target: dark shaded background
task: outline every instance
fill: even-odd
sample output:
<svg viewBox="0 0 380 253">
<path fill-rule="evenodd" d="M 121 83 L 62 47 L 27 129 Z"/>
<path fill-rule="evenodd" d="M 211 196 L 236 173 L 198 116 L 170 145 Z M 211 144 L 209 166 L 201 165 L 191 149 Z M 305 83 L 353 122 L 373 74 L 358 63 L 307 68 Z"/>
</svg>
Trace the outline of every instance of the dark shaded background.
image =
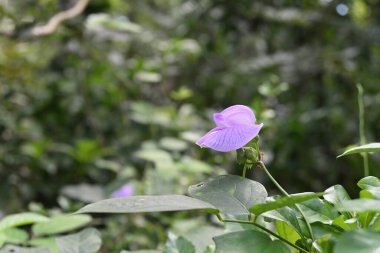
<svg viewBox="0 0 380 253">
<path fill-rule="evenodd" d="M 357 97 L 356 83 L 362 83 L 364 88 L 366 135 L 369 142 L 379 141 L 380 62 L 380 2 L 376 0 L 329 1 L 243 0 L 236 1 L 188 0 L 152 1 L 92 0 L 81 14 L 64 22 L 51 34 L 39 37 L 32 34 L 33 27 L 44 24 L 57 13 L 73 6 L 76 1 L 34 0 L 12 1 L 0 0 L 0 210 L 4 213 L 58 207 L 69 212 L 85 203 L 104 198 L 125 183 L 133 185 L 136 194 L 184 193 L 188 187 L 210 175 L 227 173 L 241 174 L 241 168 L 234 163 L 234 155 L 199 149 L 193 142 L 212 126 L 211 114 L 233 104 L 244 104 L 254 108 L 258 121 L 265 124 L 260 136 L 268 167 L 289 192 L 321 191 L 334 184 L 343 184 L 353 196 L 357 193 L 355 184 L 363 174 L 361 156 L 335 159 L 345 146 L 359 142 Z M 379 176 L 380 157 L 374 154 L 370 159 L 371 174 Z M 262 172 L 256 170 L 251 176 L 276 192 Z M 145 241 L 138 241 L 139 245 L 150 245 Z"/>
</svg>

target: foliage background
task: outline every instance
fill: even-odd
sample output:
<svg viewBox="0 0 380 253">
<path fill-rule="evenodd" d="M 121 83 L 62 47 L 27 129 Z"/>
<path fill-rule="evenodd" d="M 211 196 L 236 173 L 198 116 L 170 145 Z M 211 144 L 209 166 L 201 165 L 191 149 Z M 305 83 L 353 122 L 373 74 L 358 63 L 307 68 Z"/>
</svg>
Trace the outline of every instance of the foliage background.
<svg viewBox="0 0 380 253">
<path fill-rule="evenodd" d="M 270 170 L 289 191 L 320 191 L 340 182 L 353 195 L 357 194 L 355 184 L 362 175 L 360 156 L 335 159 L 345 146 L 359 142 L 356 85 L 359 81 L 364 87 L 366 134 L 370 143 L 380 139 L 379 110 L 380 94 L 378 70 L 380 66 L 380 2 L 375 0 L 328 1 L 298 1 L 276 0 L 270 1 L 180 0 L 154 1 L 92 0 L 81 15 L 64 22 L 53 33 L 46 36 L 32 36 L 30 32 L 34 26 L 45 23 L 58 12 L 71 7 L 77 1 L 41 0 L 10 1 L 0 0 L 0 210 L 3 214 L 28 210 L 50 213 L 72 211 L 86 203 L 108 197 L 115 190 L 126 183 L 133 186 L 136 194 L 185 193 L 188 185 L 198 182 L 210 174 L 241 173 L 241 168 L 234 163 L 234 154 L 221 154 L 198 148 L 193 142 L 212 126 L 211 114 L 233 104 L 243 104 L 253 107 L 259 122 L 264 122 L 265 126 L 260 135 L 262 148 Z M 122 234 L 119 230 L 134 231 L 116 244 L 105 245 L 114 249 L 154 247 L 165 238 L 168 227 L 187 214 L 159 215 L 161 226 L 157 226 L 158 215 L 118 217 L 106 220 L 103 224 L 109 238 Z M 374 155 L 369 158 L 372 175 L 379 176 L 380 156 Z M 271 189 L 270 183 L 259 170 L 249 175 Z M 338 14 L 348 8 L 348 15 Z"/>
</svg>

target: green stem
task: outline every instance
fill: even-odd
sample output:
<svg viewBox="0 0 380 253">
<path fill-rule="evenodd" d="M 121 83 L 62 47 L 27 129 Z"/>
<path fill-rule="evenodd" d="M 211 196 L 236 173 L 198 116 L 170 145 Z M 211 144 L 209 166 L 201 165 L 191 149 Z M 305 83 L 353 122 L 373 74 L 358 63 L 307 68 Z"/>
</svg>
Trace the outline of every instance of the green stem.
<svg viewBox="0 0 380 253">
<path fill-rule="evenodd" d="M 363 88 L 361 84 L 357 84 L 358 93 L 358 97 L 359 117 L 359 127 L 360 143 L 361 145 L 365 145 L 367 143 L 365 135 L 365 129 L 364 110 L 363 92 Z M 367 153 L 361 153 L 362 157 L 363 157 L 364 175 L 365 177 L 369 176 L 369 172 L 368 155 Z"/>
<path fill-rule="evenodd" d="M 242 176 L 243 177 L 245 178 L 246 176 L 246 172 L 249 166 L 247 163 L 244 163 L 243 171 Z"/>
<path fill-rule="evenodd" d="M 270 179 L 276 186 L 285 196 L 289 196 L 289 195 L 285 189 L 281 187 L 281 186 L 270 173 L 267 169 L 265 165 L 262 161 L 259 161 L 258 163 L 260 166 L 265 172 Z"/>
<path fill-rule="evenodd" d="M 270 173 L 267 169 L 265 165 L 262 161 L 257 162 L 260 166 L 265 172 L 270 179 L 283 194 L 288 197 L 290 196 L 285 189 L 281 187 L 281 186 Z M 295 204 L 296 209 L 297 209 L 303 218 L 305 222 L 309 232 L 311 239 L 314 240 L 314 238 L 311 226 L 306 217 L 306 216 L 302 210 L 299 206 L 300 205 Z"/>
<path fill-rule="evenodd" d="M 368 155 L 367 153 L 363 153 L 361 154 L 363 158 L 364 170 L 364 177 L 366 177 L 370 175 L 369 170 L 368 159 Z"/>
<path fill-rule="evenodd" d="M 249 224 L 257 227 L 269 234 L 273 236 L 287 244 L 301 252 L 308 253 L 310 253 L 309 252 L 298 246 L 294 244 L 282 237 L 268 229 L 256 223 L 249 221 L 231 220 L 226 219 L 224 220 L 222 219 L 223 222 L 232 222 L 236 223 Z"/>
</svg>

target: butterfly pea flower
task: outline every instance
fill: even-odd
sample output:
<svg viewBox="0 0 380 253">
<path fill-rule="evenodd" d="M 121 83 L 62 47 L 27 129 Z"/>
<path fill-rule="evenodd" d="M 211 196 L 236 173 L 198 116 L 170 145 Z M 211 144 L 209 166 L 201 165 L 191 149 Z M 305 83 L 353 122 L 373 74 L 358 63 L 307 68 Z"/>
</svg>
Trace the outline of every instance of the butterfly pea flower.
<svg viewBox="0 0 380 253">
<path fill-rule="evenodd" d="M 127 184 L 126 184 L 111 194 L 111 197 L 116 198 L 121 197 L 125 197 L 132 196 L 134 193 L 134 189 L 131 185 Z"/>
<path fill-rule="evenodd" d="M 219 113 L 215 113 L 213 118 L 216 126 L 197 141 L 196 144 L 202 147 L 206 147 L 221 152 L 227 152 L 239 149 L 244 146 L 257 136 L 263 124 L 256 124 L 256 119 L 254 113 L 249 107 L 242 105 L 235 105 L 230 107 L 229 107 Z"/>
</svg>

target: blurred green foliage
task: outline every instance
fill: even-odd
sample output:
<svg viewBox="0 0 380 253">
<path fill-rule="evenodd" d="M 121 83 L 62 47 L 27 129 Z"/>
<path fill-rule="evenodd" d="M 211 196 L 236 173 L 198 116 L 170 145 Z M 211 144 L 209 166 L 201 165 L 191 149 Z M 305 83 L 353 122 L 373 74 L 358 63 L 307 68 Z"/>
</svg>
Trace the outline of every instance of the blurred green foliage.
<svg viewBox="0 0 380 253">
<path fill-rule="evenodd" d="M 265 124 L 259 138 L 270 170 L 291 191 L 320 191 L 338 182 L 354 193 L 356 180 L 362 176 L 360 156 L 335 160 L 342 148 L 359 140 L 355 83 L 362 82 L 364 90 L 366 133 L 369 142 L 380 140 L 380 92 L 378 69 L 380 65 L 380 3 L 375 0 L 264 1 L 188 0 L 155 1 L 92 0 L 81 14 L 60 24 L 54 32 L 45 36 L 32 36 L 31 28 L 45 23 L 57 13 L 73 6 L 77 1 L 51 0 L 0 0 L 0 212 L 7 213 L 29 210 L 41 213 L 71 211 L 86 203 L 105 198 L 125 183 L 133 185 L 137 194 L 185 193 L 188 186 L 210 174 L 223 174 L 225 170 L 240 173 L 242 168 L 235 165 L 234 154 L 218 154 L 209 150 L 200 150 L 193 142 L 212 126 L 211 114 L 233 104 L 244 104 L 254 108 L 258 121 Z M 165 230 L 175 219 L 189 214 L 172 214 L 159 217 L 162 226 L 157 226 L 157 216 L 119 217 L 107 220 L 104 225 L 110 238 L 132 229 L 138 237 L 131 235 L 117 241 L 111 240 L 106 246 L 120 250 L 155 246 L 166 235 Z M 371 174 L 379 175 L 380 156 L 370 156 Z M 348 7 L 348 14 L 343 16 L 336 11 L 339 4 Z M 253 176 L 265 181 L 263 172 L 258 172 Z"/>
</svg>

